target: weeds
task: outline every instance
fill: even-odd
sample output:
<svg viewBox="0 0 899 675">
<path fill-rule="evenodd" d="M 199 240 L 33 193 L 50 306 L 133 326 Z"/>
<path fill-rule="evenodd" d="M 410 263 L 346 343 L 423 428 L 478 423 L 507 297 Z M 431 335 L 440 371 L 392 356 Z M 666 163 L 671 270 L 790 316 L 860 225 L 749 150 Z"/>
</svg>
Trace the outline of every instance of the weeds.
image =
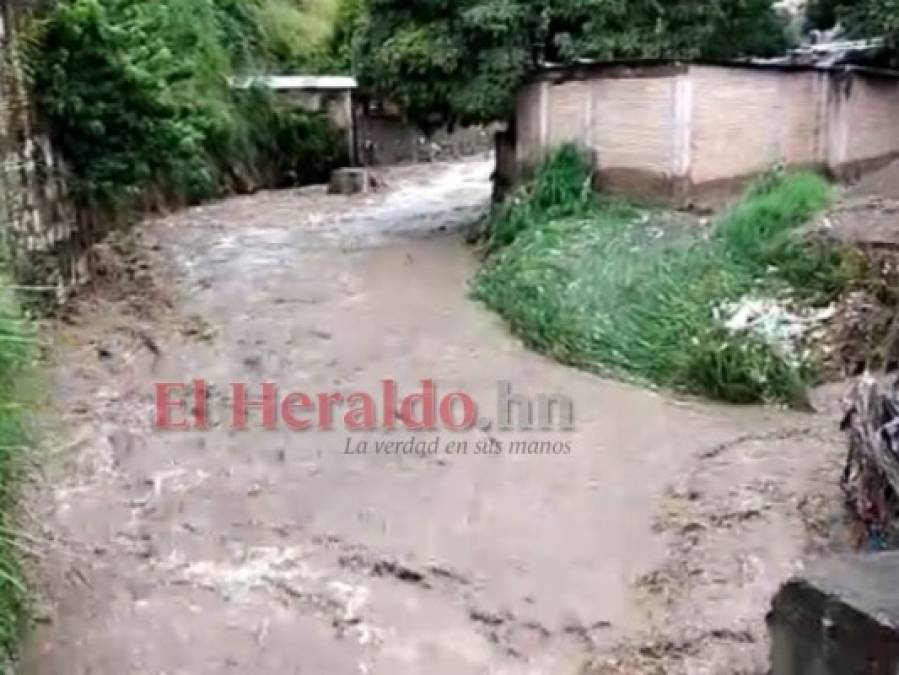
<svg viewBox="0 0 899 675">
<path fill-rule="evenodd" d="M 27 401 L 31 399 L 29 371 L 33 354 L 31 330 L 21 314 L 14 293 L 4 276 L 0 285 L 0 653 L 4 662 L 0 666 L 1 672 L 12 672 L 9 659 L 15 654 L 25 622 L 28 602 L 27 590 L 24 584 L 20 560 L 22 545 L 17 537 L 14 516 L 23 459 L 23 450 L 29 438 L 27 419 L 29 408 Z"/>
<path fill-rule="evenodd" d="M 728 333 L 715 318 L 716 307 L 762 289 L 781 294 L 792 288 L 805 298 L 826 301 L 844 285 L 849 274 L 842 251 L 834 245 L 796 237 L 796 229 L 828 202 L 829 188 L 821 178 L 808 174 L 787 175 L 753 188 L 742 202 L 724 215 L 710 232 L 700 236 L 683 222 L 657 223 L 663 216 L 604 201 L 585 191 L 590 173 L 575 151 L 567 147 L 549 159 L 535 181 L 494 217 L 488 235 L 490 255 L 475 283 L 475 295 L 506 318 L 527 344 L 571 365 L 731 402 L 800 402 L 812 373 L 807 364 L 790 363 L 771 346 L 749 333 Z"/>
<path fill-rule="evenodd" d="M 595 205 L 592 194 L 589 167 L 582 154 L 575 146 L 565 145 L 542 165 L 533 182 L 523 187 L 503 205 L 491 223 L 489 249 L 493 251 L 511 244 L 521 232 L 530 228 L 533 223 L 573 215 L 586 210 Z"/>
<path fill-rule="evenodd" d="M 716 234 L 724 248 L 736 264 L 745 266 L 752 275 L 779 278 L 797 292 L 812 298 L 831 296 L 848 283 L 851 273 L 844 251 L 828 241 L 797 237 L 795 229 L 827 204 L 829 197 L 829 187 L 818 175 L 800 173 L 772 177 L 764 176 L 750 189 L 745 199 L 725 215 L 717 225 Z"/>
</svg>

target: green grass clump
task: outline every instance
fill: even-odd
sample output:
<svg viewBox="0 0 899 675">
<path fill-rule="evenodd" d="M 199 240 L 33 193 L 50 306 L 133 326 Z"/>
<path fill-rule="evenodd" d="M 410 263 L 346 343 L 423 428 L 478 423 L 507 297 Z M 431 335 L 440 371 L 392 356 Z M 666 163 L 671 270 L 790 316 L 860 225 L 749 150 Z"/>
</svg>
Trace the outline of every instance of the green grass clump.
<svg viewBox="0 0 899 675">
<path fill-rule="evenodd" d="M 715 309 L 757 290 L 782 293 L 793 287 L 804 297 L 827 300 L 840 288 L 846 275 L 843 254 L 835 245 L 798 238 L 795 230 L 828 202 L 829 188 L 824 180 L 811 174 L 786 175 L 753 188 L 746 198 L 722 217 L 708 236 L 698 236 L 683 224 L 654 225 L 661 215 L 607 202 L 582 191 L 589 170 L 570 171 L 573 150 L 567 148 L 546 162 L 541 177 L 494 218 L 488 233 L 491 253 L 475 282 L 475 295 L 506 318 L 514 331 L 531 346 L 563 362 L 594 371 L 736 403 L 802 401 L 810 371 L 806 364 L 789 363 L 771 346 L 750 333 L 730 334 L 715 319 Z M 528 200 L 541 193 L 541 184 L 548 184 L 563 203 L 549 199 L 539 207 Z M 566 168 L 567 186 L 546 180 L 546 171 L 555 171 L 560 161 Z"/>
<path fill-rule="evenodd" d="M 575 146 L 565 145 L 548 158 L 539 169 L 533 182 L 524 186 L 501 207 L 493 219 L 490 230 L 489 249 L 493 251 L 511 244 L 520 233 L 536 222 L 542 222 L 583 212 L 591 207 L 593 203 L 590 180 L 591 174 L 589 167 L 582 154 Z"/>
<path fill-rule="evenodd" d="M 830 192 L 829 187 L 817 174 L 798 173 L 789 176 L 775 175 L 762 177 L 749 191 L 745 199 L 726 214 L 717 225 L 716 235 L 735 263 L 745 266 L 755 275 L 779 278 L 797 292 L 812 297 L 830 296 L 839 291 L 849 280 L 849 271 L 845 261 L 845 252 L 830 241 L 797 237 L 795 229 L 828 204 Z"/>
</svg>

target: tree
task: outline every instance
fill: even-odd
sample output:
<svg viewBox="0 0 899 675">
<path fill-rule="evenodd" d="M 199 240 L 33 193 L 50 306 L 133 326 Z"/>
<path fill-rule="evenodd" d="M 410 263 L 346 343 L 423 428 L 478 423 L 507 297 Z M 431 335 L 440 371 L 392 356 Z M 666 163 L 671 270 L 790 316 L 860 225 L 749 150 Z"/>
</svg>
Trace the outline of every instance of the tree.
<svg viewBox="0 0 899 675">
<path fill-rule="evenodd" d="M 884 37 L 888 45 L 896 51 L 899 47 L 899 0 L 843 0 L 838 3 L 837 14 L 841 20 L 854 36 Z"/>
<path fill-rule="evenodd" d="M 841 4 L 845 4 L 845 0 L 811 0 L 808 5 L 806 11 L 806 23 L 809 28 L 820 30 L 827 30 L 832 28 L 839 22 L 839 8 Z"/>
<path fill-rule="evenodd" d="M 606 59 L 668 58 L 722 60 L 747 55 L 767 56 L 783 52 L 787 45 L 784 23 L 774 11 L 770 0 L 715 0 L 707 2 L 692 0 L 670 0 L 666 2 L 651 0 L 557 0 L 554 4 L 550 34 L 554 46 L 564 60 L 579 58 Z"/>
<path fill-rule="evenodd" d="M 355 61 L 360 78 L 370 87 L 385 94 L 401 106 L 412 119 L 426 130 L 445 124 L 474 122 L 506 115 L 510 103 L 508 93 L 516 89 L 530 63 L 535 14 L 533 3 L 516 0 L 424 0 L 412 3 L 401 0 L 371 0 L 369 10 L 361 20 Z"/>
<path fill-rule="evenodd" d="M 103 210 L 128 209 L 145 198 L 192 201 L 233 188 L 291 184 L 322 177 L 343 152 L 343 145 L 322 116 L 282 106 L 265 92 L 234 93 L 227 78 L 240 72 L 292 72 L 316 67 L 317 57 L 327 49 L 337 6 L 334 0 L 66 0 L 54 4 L 32 27 L 28 59 L 36 97 L 49 126 L 55 146 L 66 160 L 72 194 L 79 206 Z"/>
<path fill-rule="evenodd" d="M 513 94 L 531 69 L 541 60 L 673 58 L 721 60 L 750 54 L 767 55 L 781 52 L 787 45 L 784 23 L 773 10 L 771 0 L 515 0 L 369 0 L 368 10 L 359 21 L 354 47 L 356 69 L 364 84 L 388 96 L 404 108 L 411 119 L 426 129 L 443 124 L 483 122 L 507 117 Z"/>
<path fill-rule="evenodd" d="M 337 8 L 333 32 L 328 49 L 330 53 L 334 67 L 338 70 L 343 70 L 349 72 L 355 72 L 353 60 L 356 39 L 363 21 L 366 17 L 367 9 L 366 0 L 339 0 Z"/>
</svg>

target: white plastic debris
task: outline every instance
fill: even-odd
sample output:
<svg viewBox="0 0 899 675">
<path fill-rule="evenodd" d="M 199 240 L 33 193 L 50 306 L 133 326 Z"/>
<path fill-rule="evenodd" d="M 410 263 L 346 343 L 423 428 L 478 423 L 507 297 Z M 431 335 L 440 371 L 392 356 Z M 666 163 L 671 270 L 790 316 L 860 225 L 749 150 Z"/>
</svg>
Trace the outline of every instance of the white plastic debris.
<svg viewBox="0 0 899 675">
<path fill-rule="evenodd" d="M 786 301 L 773 298 L 746 296 L 735 302 L 722 304 L 715 312 L 717 320 L 731 333 L 749 332 L 776 349 L 781 356 L 792 362 L 798 361 L 804 339 L 810 334 L 833 317 L 836 312 L 836 305 L 831 305 L 824 308 L 792 308 Z"/>
</svg>

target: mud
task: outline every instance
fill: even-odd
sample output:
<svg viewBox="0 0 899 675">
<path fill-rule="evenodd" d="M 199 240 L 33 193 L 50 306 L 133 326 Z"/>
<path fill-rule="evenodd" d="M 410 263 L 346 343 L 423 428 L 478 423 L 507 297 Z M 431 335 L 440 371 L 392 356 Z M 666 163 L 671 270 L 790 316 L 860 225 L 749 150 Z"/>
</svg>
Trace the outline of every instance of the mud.
<svg viewBox="0 0 899 675">
<path fill-rule="evenodd" d="M 38 625 L 22 662 L 23 675 L 372 673 L 376 674 L 675 673 L 765 672 L 764 614 L 777 583 L 823 549 L 840 505 L 834 489 L 843 448 L 824 394 L 818 416 L 755 408 L 738 409 L 681 401 L 565 368 L 530 352 L 492 315 L 467 297 L 467 284 L 478 262 L 458 231 L 483 213 L 489 198 L 489 163 L 467 162 L 385 171 L 386 191 L 371 196 L 329 197 L 319 187 L 233 199 L 146 222 L 114 258 L 131 260 L 108 292 L 97 288 L 62 318 L 54 334 L 55 430 L 44 481 L 30 508 L 49 542 L 36 582 L 47 591 Z M 222 423 L 205 432 L 161 432 L 152 430 L 153 382 L 198 378 L 212 383 L 210 406 L 227 405 L 230 382 L 274 382 L 289 392 L 378 391 L 382 378 L 393 378 L 408 392 L 426 377 L 492 405 L 500 380 L 529 395 L 563 393 L 575 402 L 576 432 L 490 434 L 500 443 L 522 438 L 572 442 L 568 455 L 347 455 L 345 431 L 234 431 Z M 404 440 L 409 434 L 352 434 L 351 441 Z M 447 440 L 485 441 L 486 432 L 440 433 Z"/>
</svg>

